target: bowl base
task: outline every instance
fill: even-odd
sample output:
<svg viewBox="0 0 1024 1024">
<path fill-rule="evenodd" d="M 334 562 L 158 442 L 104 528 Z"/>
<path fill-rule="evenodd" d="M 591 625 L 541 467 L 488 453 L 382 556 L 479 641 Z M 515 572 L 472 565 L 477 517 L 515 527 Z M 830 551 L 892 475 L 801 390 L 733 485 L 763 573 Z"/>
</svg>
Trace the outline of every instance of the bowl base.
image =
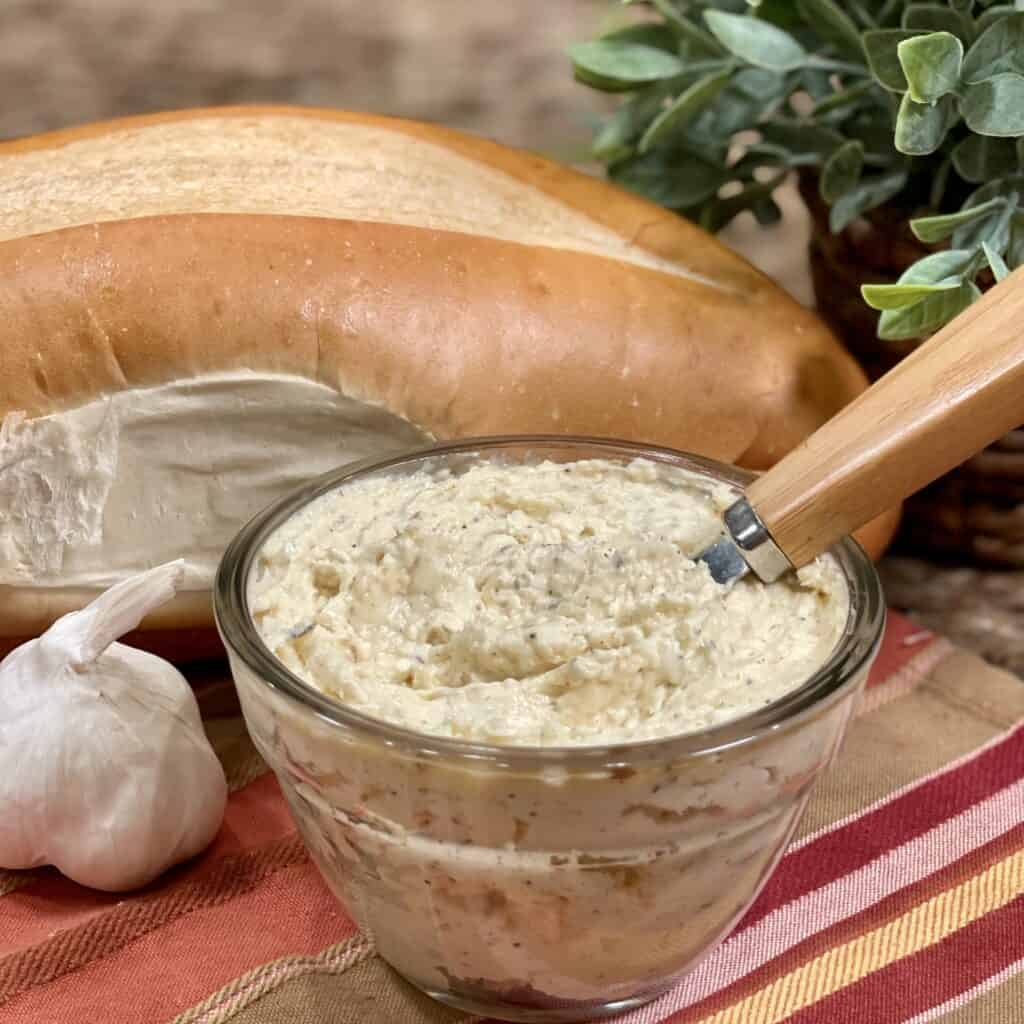
<svg viewBox="0 0 1024 1024">
<path fill-rule="evenodd" d="M 497 995 L 492 999 L 475 998 L 447 990 L 438 990 L 418 983 L 396 970 L 406 982 L 436 1001 L 452 1008 L 486 1018 L 512 1022 L 516 1024 L 570 1024 L 609 1018 L 651 1002 L 666 991 L 666 986 L 635 996 L 612 1001 L 558 1002 L 552 1000 L 549 1006 L 536 1005 L 532 1006 L 519 1002 L 506 1001 Z"/>
</svg>

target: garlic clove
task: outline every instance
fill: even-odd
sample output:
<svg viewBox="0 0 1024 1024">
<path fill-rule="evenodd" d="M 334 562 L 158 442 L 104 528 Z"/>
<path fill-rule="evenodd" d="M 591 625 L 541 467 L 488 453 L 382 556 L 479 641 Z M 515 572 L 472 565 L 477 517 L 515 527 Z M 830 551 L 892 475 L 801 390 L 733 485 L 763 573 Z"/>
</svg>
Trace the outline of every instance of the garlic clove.
<svg viewBox="0 0 1024 1024">
<path fill-rule="evenodd" d="M 119 891 L 144 885 L 171 866 L 199 852 L 215 837 L 223 817 L 228 791 L 222 767 L 206 739 L 194 694 L 183 675 L 163 659 L 116 642 L 116 637 L 135 627 L 149 612 L 173 596 L 182 579 L 182 561 L 155 568 L 117 585 L 85 608 L 62 618 L 43 636 L 16 649 L 0 665 L 0 867 L 23 868 L 49 863 L 77 882 L 100 890 Z"/>
</svg>

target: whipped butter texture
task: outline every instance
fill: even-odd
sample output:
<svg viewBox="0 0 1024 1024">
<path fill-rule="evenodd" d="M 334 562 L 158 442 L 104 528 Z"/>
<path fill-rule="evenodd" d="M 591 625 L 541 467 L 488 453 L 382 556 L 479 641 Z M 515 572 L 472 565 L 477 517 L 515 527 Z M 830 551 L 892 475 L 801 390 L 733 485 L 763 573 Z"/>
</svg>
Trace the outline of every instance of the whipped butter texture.
<svg viewBox="0 0 1024 1024">
<path fill-rule="evenodd" d="M 586 745 L 644 740 L 703 729 L 750 712 L 794 690 L 827 660 L 844 631 L 849 608 L 844 575 L 828 555 L 770 587 L 748 577 L 726 591 L 692 557 L 717 535 L 721 512 L 735 495 L 728 487 L 674 467 L 640 459 L 628 464 L 597 460 L 513 466 L 481 461 L 464 472 L 422 468 L 409 475 L 362 479 L 324 496 L 282 525 L 264 544 L 250 586 L 250 607 L 261 636 L 278 658 L 305 681 L 361 712 L 422 732 L 482 742 L 522 745 Z"/>
</svg>

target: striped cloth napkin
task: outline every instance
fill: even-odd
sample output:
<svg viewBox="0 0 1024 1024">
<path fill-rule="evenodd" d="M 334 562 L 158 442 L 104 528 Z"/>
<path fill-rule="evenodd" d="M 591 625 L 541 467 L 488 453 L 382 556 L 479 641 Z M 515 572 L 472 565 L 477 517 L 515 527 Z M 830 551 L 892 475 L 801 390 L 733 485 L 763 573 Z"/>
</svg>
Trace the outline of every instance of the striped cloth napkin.
<svg viewBox="0 0 1024 1024">
<path fill-rule="evenodd" d="M 798 836 L 758 901 L 734 932 L 694 973 L 656 1002 L 618 1018 L 631 1024 L 749 1024 L 851 1022 L 858 1024 L 1006 1024 L 1024 1020 L 1024 726 L 1024 684 L 894 615 L 877 668 L 837 765 L 815 792 Z M 430 1002 L 392 974 L 329 894 L 305 855 L 276 785 L 245 736 L 222 666 L 195 679 L 212 739 L 226 765 L 233 792 L 220 838 L 204 855 L 136 895 L 110 896 L 81 889 L 50 870 L 0 873 L 0 1024 L 314 1024 L 432 1024 L 473 1019 Z"/>
</svg>

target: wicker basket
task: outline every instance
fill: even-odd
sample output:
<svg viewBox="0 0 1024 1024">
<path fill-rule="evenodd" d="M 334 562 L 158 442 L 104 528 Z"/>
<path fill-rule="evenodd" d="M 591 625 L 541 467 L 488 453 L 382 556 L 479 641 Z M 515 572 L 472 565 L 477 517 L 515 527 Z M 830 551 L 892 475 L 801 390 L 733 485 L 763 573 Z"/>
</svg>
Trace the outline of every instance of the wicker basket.
<svg viewBox="0 0 1024 1024">
<path fill-rule="evenodd" d="M 1015 431 L 908 500 L 906 512 L 895 547 L 905 553 L 994 566 L 1024 568 L 1024 429 Z M 913 237 L 906 225 L 912 211 L 882 208 L 835 236 L 828 230 L 828 209 L 818 196 L 817 181 L 809 175 L 800 178 L 800 193 L 811 214 L 810 266 L 818 311 L 874 380 L 915 348 L 915 341 L 880 341 L 876 335 L 876 313 L 865 305 L 859 291 L 861 283 L 892 282 L 910 263 L 930 251 Z"/>
</svg>

